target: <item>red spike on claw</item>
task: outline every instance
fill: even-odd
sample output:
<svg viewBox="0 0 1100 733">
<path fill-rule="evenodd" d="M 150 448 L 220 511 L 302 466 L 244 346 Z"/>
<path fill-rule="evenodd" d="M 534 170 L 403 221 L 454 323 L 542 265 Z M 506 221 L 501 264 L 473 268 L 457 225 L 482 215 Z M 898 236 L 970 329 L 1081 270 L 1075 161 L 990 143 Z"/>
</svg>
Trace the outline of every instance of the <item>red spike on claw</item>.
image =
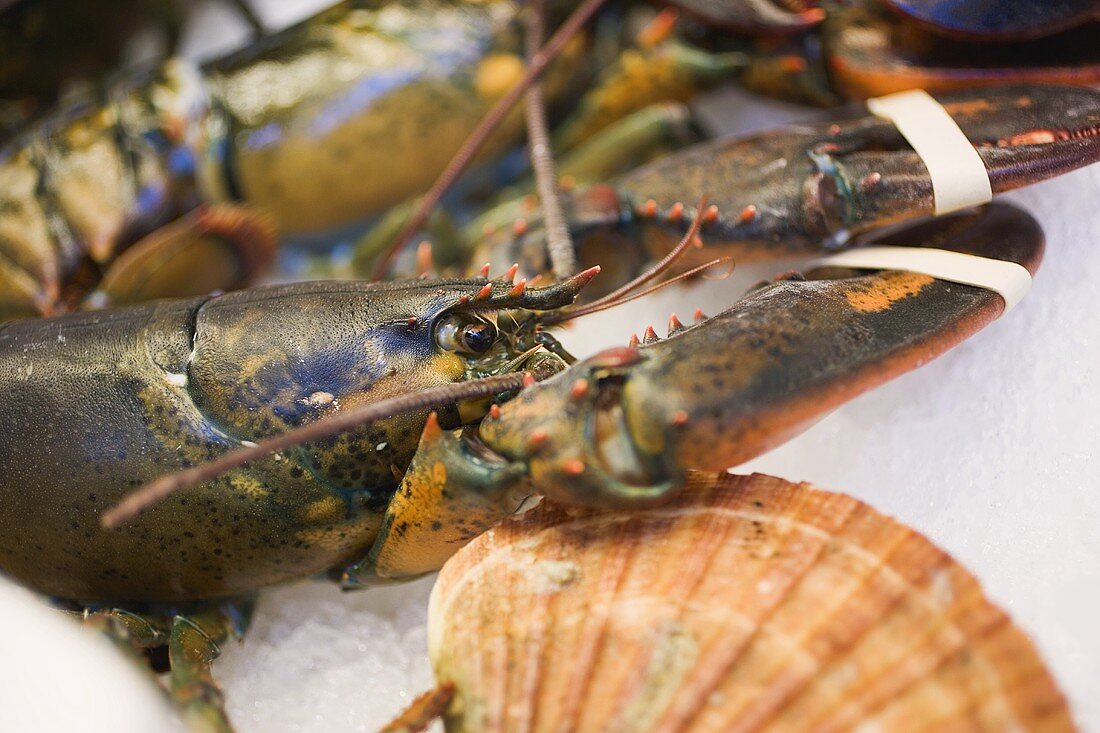
<svg viewBox="0 0 1100 733">
<path fill-rule="evenodd" d="M 519 267 L 518 263 L 508 268 L 502 279 L 510 282 L 514 282 L 515 277 L 518 271 Z"/>
<path fill-rule="evenodd" d="M 642 344 L 650 344 L 659 341 L 659 338 L 652 326 L 652 325 L 647 326 L 642 339 Z"/>
<path fill-rule="evenodd" d="M 487 283 L 488 284 L 484 285 L 474 297 L 474 300 L 481 300 L 489 298 L 491 294 L 492 290 L 492 285 Z"/>
<path fill-rule="evenodd" d="M 657 202 L 653 199 L 648 199 L 642 207 L 641 213 L 643 216 L 652 218 L 657 215 L 658 207 Z"/>
<path fill-rule="evenodd" d="M 745 225 L 755 219 L 757 212 L 757 207 L 751 204 L 744 207 L 739 214 L 739 222 Z"/>
<path fill-rule="evenodd" d="M 677 202 L 670 208 L 668 216 L 671 221 L 678 221 L 682 219 L 684 212 L 684 206 L 682 202 Z"/>
<path fill-rule="evenodd" d="M 585 469 L 584 463 L 579 459 L 569 459 L 562 464 L 562 471 L 568 475 L 577 476 L 581 475 Z"/>
<path fill-rule="evenodd" d="M 480 276 L 488 280 L 490 272 L 490 263 L 485 263 L 480 270 Z"/>
<path fill-rule="evenodd" d="M 676 412 L 672 419 L 672 424 L 676 427 L 682 427 L 686 425 L 688 421 L 688 415 L 685 411 L 680 411 Z"/>
<path fill-rule="evenodd" d="M 670 315 L 668 326 L 668 330 L 669 336 L 685 329 L 684 325 L 679 320 L 675 313 Z"/>
<path fill-rule="evenodd" d="M 523 385 L 524 389 L 535 385 L 536 381 L 533 376 L 528 372 L 524 374 Z"/>
<path fill-rule="evenodd" d="M 442 432 L 438 420 L 438 416 L 436 411 L 430 412 L 424 427 L 422 437 L 430 439 L 437 438 Z"/>
<path fill-rule="evenodd" d="M 464 294 L 459 297 L 458 302 L 459 305 L 463 305 L 467 304 L 470 300 L 470 296 Z"/>
<path fill-rule="evenodd" d="M 711 205 L 706 208 L 703 217 L 703 223 L 713 223 L 717 219 L 719 211 L 717 205 Z"/>
<path fill-rule="evenodd" d="M 518 219 L 513 223 L 512 232 L 515 237 L 522 237 L 527 231 L 528 225 L 525 219 Z"/>
<path fill-rule="evenodd" d="M 549 437 L 546 431 L 541 429 L 533 430 L 528 441 L 528 449 L 533 452 L 537 451 L 545 446 Z"/>
<path fill-rule="evenodd" d="M 588 284 L 601 270 L 600 266 L 596 265 L 580 272 L 565 281 L 572 285 L 575 284 L 578 288 L 582 288 Z"/>
<path fill-rule="evenodd" d="M 496 404 L 492 404 L 489 409 L 489 414 L 492 420 L 496 420 L 500 418 L 500 407 Z"/>
<path fill-rule="evenodd" d="M 576 380 L 571 386 L 570 391 L 570 398 L 574 400 L 578 400 L 584 397 L 589 392 L 589 382 L 584 378 Z"/>
<path fill-rule="evenodd" d="M 591 357 L 586 362 L 591 366 L 601 368 L 616 368 L 628 366 L 637 363 L 643 358 L 637 349 L 629 347 L 614 347 L 606 349 Z"/>
<path fill-rule="evenodd" d="M 516 298 L 520 297 L 526 289 L 527 284 L 527 280 L 524 278 L 519 281 L 509 292 L 509 297 Z"/>
<path fill-rule="evenodd" d="M 418 245 L 416 254 L 417 266 L 421 276 L 429 275 L 435 271 L 432 250 L 432 243 L 428 240 L 423 240 Z"/>
<path fill-rule="evenodd" d="M 640 341 L 637 334 L 633 333 L 629 341 L 628 346 L 629 348 L 634 349 L 640 346 Z"/>
<path fill-rule="evenodd" d="M 696 323 L 704 321 L 707 317 L 701 309 L 697 308 L 694 312 L 694 319 Z"/>
</svg>

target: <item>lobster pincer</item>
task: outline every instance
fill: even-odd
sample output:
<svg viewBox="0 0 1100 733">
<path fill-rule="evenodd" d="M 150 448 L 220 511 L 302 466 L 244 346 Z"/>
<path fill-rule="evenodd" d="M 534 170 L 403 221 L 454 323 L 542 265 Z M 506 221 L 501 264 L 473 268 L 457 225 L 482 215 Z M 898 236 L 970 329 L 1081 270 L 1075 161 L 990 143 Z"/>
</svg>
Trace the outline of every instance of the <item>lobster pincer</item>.
<svg viewBox="0 0 1100 733">
<path fill-rule="evenodd" d="M 701 236 L 705 242 L 744 261 L 837 247 L 877 227 L 934 214 L 933 183 L 923 162 L 892 122 L 865 112 L 847 119 L 722 139 L 691 147 L 574 195 L 578 257 L 583 263 L 607 253 L 609 238 L 614 240 L 616 260 L 639 263 L 664 255 L 689 225 L 694 211 L 682 202 L 702 192 L 711 196 L 712 204 L 704 214 Z M 1028 85 L 941 95 L 936 98 L 976 150 L 995 194 L 1034 183 L 1100 160 L 1100 92 L 1085 87 Z M 505 231 L 482 246 L 475 261 L 491 261 L 496 266 L 517 261 L 528 274 L 549 270 L 541 229 L 530 222 L 522 230 Z M 604 256 L 605 276 L 611 263 Z"/>
<path fill-rule="evenodd" d="M 494 455 L 504 476 L 523 464 L 526 479 L 548 498 L 571 503 L 619 507 L 667 499 L 682 486 L 688 469 L 720 470 L 755 457 L 798 433 L 847 400 L 941 354 L 999 316 L 1006 303 L 996 292 L 901 269 L 859 270 L 828 265 L 828 261 L 802 275 L 762 285 L 725 312 L 687 328 L 673 318 L 667 340 L 650 335 L 642 345 L 606 350 L 519 394 L 480 424 L 476 437 L 483 455 Z M 960 252 L 1018 265 L 1033 274 L 1042 256 L 1043 236 L 1027 213 L 996 203 L 980 213 L 961 214 L 906 229 L 882 240 L 890 244 Z"/>
</svg>

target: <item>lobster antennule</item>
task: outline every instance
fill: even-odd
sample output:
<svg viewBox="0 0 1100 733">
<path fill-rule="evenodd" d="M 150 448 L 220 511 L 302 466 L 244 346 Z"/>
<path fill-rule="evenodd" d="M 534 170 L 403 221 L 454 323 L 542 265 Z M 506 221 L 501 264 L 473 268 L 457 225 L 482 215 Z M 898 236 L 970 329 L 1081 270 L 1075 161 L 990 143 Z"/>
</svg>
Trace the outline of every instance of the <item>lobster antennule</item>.
<svg viewBox="0 0 1100 733">
<path fill-rule="evenodd" d="M 696 214 L 688 230 L 677 245 L 662 259 L 622 286 L 595 301 L 544 319 L 547 324 L 561 323 L 643 297 L 662 288 L 681 281 L 707 269 L 723 260 L 721 258 L 692 269 L 645 291 L 633 295 L 629 294 L 669 269 L 695 242 L 706 211 L 707 196 L 703 195 L 700 199 Z"/>
</svg>

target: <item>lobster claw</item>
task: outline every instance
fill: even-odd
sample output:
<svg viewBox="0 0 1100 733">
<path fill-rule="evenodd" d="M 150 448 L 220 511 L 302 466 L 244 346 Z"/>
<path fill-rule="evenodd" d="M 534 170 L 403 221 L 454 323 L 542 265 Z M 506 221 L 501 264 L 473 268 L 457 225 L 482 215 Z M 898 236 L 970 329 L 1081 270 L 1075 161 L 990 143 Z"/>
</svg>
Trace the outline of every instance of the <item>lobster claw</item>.
<svg viewBox="0 0 1100 733">
<path fill-rule="evenodd" d="M 860 106 L 847 119 L 820 124 L 792 126 L 745 136 L 734 136 L 689 147 L 605 183 L 570 193 L 566 201 L 579 262 L 605 265 L 601 286 L 616 287 L 639 273 L 647 262 L 662 258 L 679 241 L 695 217 L 691 201 L 706 193 L 710 203 L 702 218 L 700 237 L 709 246 L 701 252 L 709 260 L 717 250 L 744 262 L 832 249 L 883 226 L 935 214 L 932 180 L 924 163 L 892 122 L 874 116 Z M 1083 86 L 1021 85 L 987 90 L 973 90 L 936 96 L 974 147 L 983 164 L 994 194 L 1021 187 L 1100 161 L 1100 91 Z M 549 271 L 545 240 L 531 223 L 509 241 L 486 240 L 475 259 L 501 263 L 519 262 L 527 275 Z M 679 263 L 686 268 L 701 261 L 688 255 Z"/>
<path fill-rule="evenodd" d="M 714 26 L 741 32 L 768 35 L 799 33 L 809 29 L 821 22 L 825 16 L 825 11 L 817 6 L 818 2 L 788 3 L 760 0 L 751 3 L 744 0 L 675 0 L 672 4 Z"/>
<path fill-rule="evenodd" d="M 743 137 L 732 137 L 687 149 L 616 179 L 616 188 L 651 230 L 664 228 L 671 244 L 692 220 L 680 202 L 684 196 L 706 191 L 714 206 L 713 215 L 705 218 L 702 236 L 707 243 L 729 246 L 741 260 L 818 250 L 822 241 L 841 245 L 854 235 L 888 224 L 934 213 L 932 182 L 923 163 L 891 122 L 868 114 L 832 123 L 795 126 Z M 1100 160 L 1100 90 L 1072 86 L 1022 85 L 936 96 L 976 149 L 985 166 L 994 194 L 1053 177 Z"/>
<path fill-rule="evenodd" d="M 601 353 L 542 383 L 525 390 L 501 408 L 499 418 L 482 422 L 479 434 L 486 448 L 509 460 L 525 464 L 538 489 L 554 500 L 591 505 L 628 506 L 655 502 L 674 494 L 683 484 L 689 468 L 719 471 L 750 459 L 796 435 L 846 401 L 941 354 L 999 316 L 1006 302 L 991 290 L 939 280 L 929 275 L 899 270 L 869 271 L 820 266 L 800 278 L 787 277 L 754 291 L 723 313 L 654 343 Z M 952 215 L 890 234 L 888 244 L 952 250 L 1015 263 L 1034 273 L 1042 256 L 1043 234 L 1027 213 L 1001 203 L 974 213 Z"/>
</svg>

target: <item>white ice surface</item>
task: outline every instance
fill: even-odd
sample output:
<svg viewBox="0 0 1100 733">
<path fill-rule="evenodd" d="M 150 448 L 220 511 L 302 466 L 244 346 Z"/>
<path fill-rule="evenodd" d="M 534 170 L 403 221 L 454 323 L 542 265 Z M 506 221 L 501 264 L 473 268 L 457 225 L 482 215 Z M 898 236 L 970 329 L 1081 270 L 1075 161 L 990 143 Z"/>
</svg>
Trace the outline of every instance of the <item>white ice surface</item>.
<svg viewBox="0 0 1100 733">
<path fill-rule="evenodd" d="M 1095 302 L 1100 289 L 1100 165 L 1003 198 L 1028 208 L 1046 229 L 1049 249 L 1031 294 L 1009 315 L 938 360 L 848 404 L 797 439 L 744 467 L 851 493 L 924 532 L 971 568 L 991 595 L 1033 636 L 1072 703 L 1083 730 L 1100 732 L 1100 482 L 1097 443 L 1100 438 L 1100 316 Z M 431 683 L 423 628 L 430 579 L 411 584 L 344 595 L 328 584 L 305 583 L 264 594 L 250 633 L 244 642 L 226 649 L 215 670 L 225 686 L 230 712 L 241 733 L 373 731 Z M 694 290 L 666 292 L 626 309 L 593 316 L 566 340 L 579 354 L 626 341 L 630 331 L 652 323 L 661 331 L 669 313 L 717 312 L 762 273 L 756 271 Z M 757 128 L 812 113 L 734 96 L 708 109 L 714 123 L 730 131 Z M 304 13 L 299 8 L 317 0 L 269 0 L 260 9 L 272 25 Z M 242 26 L 212 11 L 191 31 L 197 47 L 220 26 L 240 35 Z M 44 653 L 60 665 L 88 665 L 91 658 L 64 648 Z M 58 706 L 58 687 L 42 686 L 42 697 L 23 699 L 26 706 Z M 24 671 L 0 664 L 0 690 Z M 108 676 L 88 666 L 85 681 L 105 682 Z M 119 688 L 103 687 L 102 695 L 126 704 Z M 764 273 L 789 269 L 777 262 Z"/>
</svg>

